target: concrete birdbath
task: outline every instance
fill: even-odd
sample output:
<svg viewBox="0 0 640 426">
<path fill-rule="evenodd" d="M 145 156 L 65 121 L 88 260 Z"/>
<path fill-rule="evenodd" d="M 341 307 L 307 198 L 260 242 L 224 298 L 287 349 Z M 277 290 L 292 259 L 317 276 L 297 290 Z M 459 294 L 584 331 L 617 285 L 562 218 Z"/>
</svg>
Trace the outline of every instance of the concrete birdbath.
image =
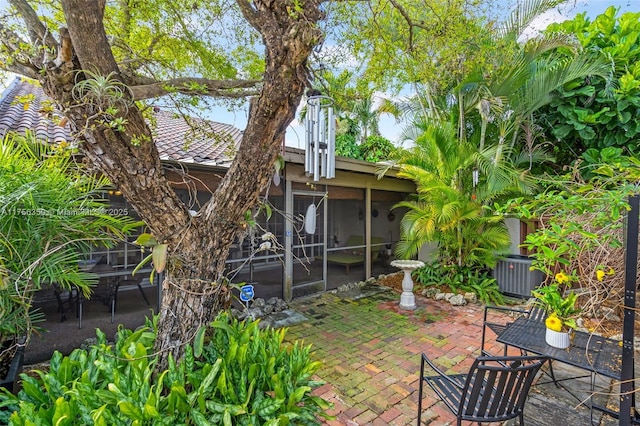
<svg viewBox="0 0 640 426">
<path fill-rule="evenodd" d="M 415 260 L 394 260 L 389 264 L 392 266 L 403 270 L 404 274 L 402 285 L 403 292 L 402 292 L 399 305 L 400 309 L 413 310 L 417 308 L 413 291 L 413 281 L 411 275 L 412 271 L 424 266 L 424 262 Z"/>
</svg>

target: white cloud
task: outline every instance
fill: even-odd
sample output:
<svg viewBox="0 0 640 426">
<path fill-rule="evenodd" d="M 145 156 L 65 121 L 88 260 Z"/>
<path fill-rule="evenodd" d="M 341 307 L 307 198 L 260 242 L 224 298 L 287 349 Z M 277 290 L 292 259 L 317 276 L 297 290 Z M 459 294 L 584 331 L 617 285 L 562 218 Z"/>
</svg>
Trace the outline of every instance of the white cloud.
<svg viewBox="0 0 640 426">
<path fill-rule="evenodd" d="M 561 22 L 571 18 L 565 13 L 564 13 L 557 9 L 553 9 L 546 12 L 537 17 L 523 32 L 518 39 L 519 43 L 536 37 L 552 23 Z"/>
<path fill-rule="evenodd" d="M 332 45 L 324 44 L 316 55 L 316 60 L 321 63 L 331 64 L 337 67 L 352 70 L 361 66 L 361 62 L 345 47 L 340 45 Z"/>
</svg>

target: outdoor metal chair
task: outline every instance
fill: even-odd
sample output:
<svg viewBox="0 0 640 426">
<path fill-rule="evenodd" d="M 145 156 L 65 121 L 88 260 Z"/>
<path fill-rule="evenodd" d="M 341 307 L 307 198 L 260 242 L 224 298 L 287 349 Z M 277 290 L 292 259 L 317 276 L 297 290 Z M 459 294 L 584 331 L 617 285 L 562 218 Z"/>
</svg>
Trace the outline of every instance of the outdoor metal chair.
<svg viewBox="0 0 640 426">
<path fill-rule="evenodd" d="M 57 304 L 57 310 L 61 315 L 61 322 L 63 322 L 67 319 L 66 314 L 68 312 L 75 311 L 78 317 L 78 312 L 79 292 L 77 288 L 73 287 L 70 289 L 65 289 L 61 288 L 58 284 L 54 284 L 53 289 Z"/>
<path fill-rule="evenodd" d="M 115 322 L 114 321 L 116 298 L 118 287 L 118 277 L 111 276 L 103 277 L 98 278 L 98 284 L 92 288 L 91 299 L 100 301 L 107 306 L 111 315 L 111 323 Z"/>
<path fill-rule="evenodd" d="M 497 422 L 519 417 L 520 426 L 524 425 L 523 411 L 526 398 L 535 377 L 543 364 L 549 358 L 542 356 L 505 356 L 491 357 L 483 356 L 476 358 L 467 374 L 459 374 L 447 375 L 437 368 L 426 355 L 422 354 L 418 403 L 418 426 L 421 422 L 423 388 L 425 381 L 457 418 L 457 425 L 461 425 L 463 420 L 475 422 Z M 425 376 L 425 364 L 438 374 L 431 376 Z"/>
<path fill-rule="evenodd" d="M 530 302 L 527 309 L 510 308 L 495 306 L 485 306 L 481 342 L 481 354 L 487 356 L 495 355 L 486 350 L 487 329 L 491 330 L 496 336 L 501 334 L 512 322 L 505 320 L 499 322 L 496 318 L 490 317 L 489 312 L 495 311 L 525 316 L 533 320 L 544 322 L 546 318 L 546 312 L 542 307 Z M 548 374 L 556 386 L 558 386 L 553 370 L 551 359 L 549 362 L 549 370 Z M 503 345 L 503 356 L 507 356 L 507 345 Z M 527 352 L 522 352 L 521 355 L 527 355 Z"/>
<path fill-rule="evenodd" d="M 142 287 L 143 274 L 140 273 L 136 275 L 128 275 L 120 277 L 117 282 L 115 287 L 114 300 L 114 311 L 117 307 L 117 300 L 119 289 L 126 286 L 137 286 L 139 291 L 147 305 L 151 305 Z"/>
<path fill-rule="evenodd" d="M 483 324 L 481 340 L 481 354 L 489 356 L 496 354 L 489 353 L 486 348 L 487 329 L 491 330 L 497 336 L 501 334 L 511 322 L 503 316 L 500 316 L 499 319 L 489 314 L 493 311 L 514 315 L 519 315 L 529 317 L 533 314 L 537 319 L 540 315 L 538 312 L 542 310 L 538 307 L 532 307 L 529 309 L 507 308 L 508 307 L 492 306 L 489 305 L 485 307 L 483 319 Z M 507 356 L 507 348 L 504 344 L 503 355 Z M 545 314 L 543 310 L 541 314 Z"/>
</svg>

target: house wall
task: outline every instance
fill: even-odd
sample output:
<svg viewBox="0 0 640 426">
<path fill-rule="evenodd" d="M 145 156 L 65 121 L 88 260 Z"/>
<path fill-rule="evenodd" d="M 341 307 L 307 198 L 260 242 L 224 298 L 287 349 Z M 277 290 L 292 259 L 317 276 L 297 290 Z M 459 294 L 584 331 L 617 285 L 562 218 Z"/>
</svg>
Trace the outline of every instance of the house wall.
<svg viewBox="0 0 640 426">
<path fill-rule="evenodd" d="M 418 260 L 422 260 L 426 263 L 432 262 L 436 258 L 437 252 L 437 243 L 429 243 L 424 245 L 423 245 L 419 252 L 418 256 Z"/>
<path fill-rule="evenodd" d="M 411 181 L 389 177 L 379 179 L 372 173 L 374 169 L 373 165 L 369 164 L 370 173 L 348 172 L 336 169 L 336 177 L 332 179 L 320 179 L 315 185 L 327 185 L 328 199 L 335 200 L 350 200 L 350 203 L 336 203 L 336 208 L 353 209 L 353 214 L 341 216 L 341 222 L 333 224 L 329 232 L 329 239 L 336 235 L 339 241 L 346 241 L 350 235 L 357 234 L 364 231 L 364 217 L 366 213 L 365 194 L 364 189 L 371 188 L 371 236 L 387 239 L 390 231 L 394 229 L 402 216 L 403 212 L 399 211 L 394 211 L 395 216 L 394 220 L 395 224 L 389 222 L 387 216 L 393 205 L 404 198 L 406 194 L 415 192 L 415 185 Z M 287 163 L 286 170 L 286 178 L 294 183 L 294 189 L 299 183 L 309 184 L 310 178 L 305 174 L 303 165 Z M 397 241 L 399 237 L 398 232 L 392 232 L 393 240 Z M 378 214 L 374 218 L 375 210 Z"/>
<path fill-rule="evenodd" d="M 519 219 L 515 218 L 506 218 L 505 223 L 508 229 L 511 239 L 511 243 L 510 254 L 520 254 L 520 249 L 519 245 L 521 244 L 521 223 Z"/>
</svg>

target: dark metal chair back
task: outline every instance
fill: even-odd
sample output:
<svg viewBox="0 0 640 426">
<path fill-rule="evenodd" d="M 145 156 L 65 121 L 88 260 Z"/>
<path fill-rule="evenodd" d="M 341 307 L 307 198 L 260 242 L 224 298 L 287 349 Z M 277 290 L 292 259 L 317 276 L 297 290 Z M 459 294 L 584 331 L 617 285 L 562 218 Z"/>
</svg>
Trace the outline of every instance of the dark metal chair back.
<svg viewBox="0 0 640 426">
<path fill-rule="evenodd" d="M 519 417 L 521 426 L 523 423 L 523 410 L 525 401 L 534 379 L 540 368 L 547 358 L 542 356 L 510 356 L 490 357 L 484 356 L 476 359 L 467 374 L 445 375 L 433 365 L 427 357 L 423 355 L 419 396 L 419 403 L 418 424 L 420 424 L 423 380 L 430 386 L 456 416 L 459 425 L 462 421 L 487 422 L 497 422 Z M 424 378 L 424 365 L 426 361 L 439 375 Z"/>
<path fill-rule="evenodd" d="M 533 380 L 542 362 L 530 364 L 522 364 L 520 360 L 513 361 L 508 359 L 501 361 L 489 358 L 480 358 L 475 361 L 462 393 L 469 396 L 460 400 L 460 418 L 465 419 L 487 421 L 496 421 L 513 417 L 521 411 Z M 507 362 L 508 366 L 501 363 Z"/>
<path fill-rule="evenodd" d="M 538 305 L 534 304 L 529 311 L 529 315 L 528 316 L 530 319 L 544 323 L 547 316 L 546 310 L 542 307 Z"/>
</svg>

